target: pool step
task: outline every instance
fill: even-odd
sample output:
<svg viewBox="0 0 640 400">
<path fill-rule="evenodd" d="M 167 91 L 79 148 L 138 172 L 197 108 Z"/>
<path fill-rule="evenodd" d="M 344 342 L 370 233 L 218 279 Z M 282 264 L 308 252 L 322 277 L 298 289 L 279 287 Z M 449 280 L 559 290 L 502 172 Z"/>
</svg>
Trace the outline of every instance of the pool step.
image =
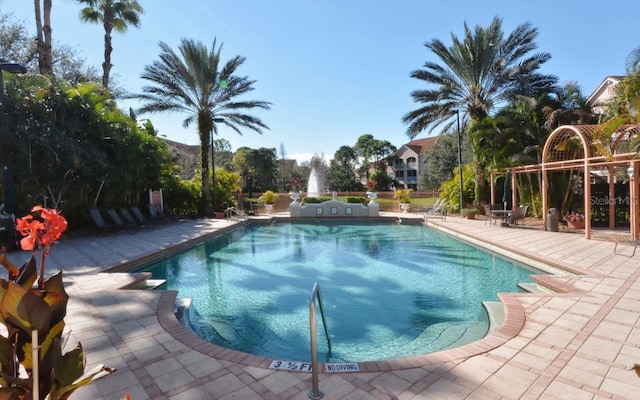
<svg viewBox="0 0 640 400">
<path fill-rule="evenodd" d="M 147 279 L 145 283 L 144 289 L 149 290 L 154 290 L 166 283 L 166 280 L 162 279 Z"/>
<path fill-rule="evenodd" d="M 176 298 L 174 305 L 174 313 L 176 317 L 181 324 L 187 328 L 191 330 L 190 318 L 189 315 L 191 311 L 191 306 L 192 302 L 191 298 Z"/>
<path fill-rule="evenodd" d="M 505 312 L 503 303 L 498 301 L 485 301 L 482 303 L 487 312 L 489 320 L 489 325 L 488 334 L 492 333 L 500 327 L 504 322 L 505 316 Z"/>
<path fill-rule="evenodd" d="M 540 288 L 537 283 L 526 283 L 522 282 L 524 283 L 519 283 L 518 286 L 520 292 L 532 293 L 536 293 L 541 292 Z"/>
<path fill-rule="evenodd" d="M 195 315 L 191 321 L 193 329 L 202 336 L 213 336 L 217 337 L 217 344 L 229 348 L 237 350 L 246 351 L 240 349 L 252 348 L 252 354 L 261 355 L 267 355 L 263 345 L 267 343 L 271 353 L 268 357 L 277 358 L 281 358 L 287 360 L 297 360 L 297 354 L 305 354 L 309 352 L 309 348 L 299 348 L 278 335 L 266 326 L 256 321 L 241 327 L 234 326 L 232 322 L 219 318 L 212 319 L 208 322 L 204 322 Z M 277 347 L 276 354 L 272 354 Z"/>
</svg>

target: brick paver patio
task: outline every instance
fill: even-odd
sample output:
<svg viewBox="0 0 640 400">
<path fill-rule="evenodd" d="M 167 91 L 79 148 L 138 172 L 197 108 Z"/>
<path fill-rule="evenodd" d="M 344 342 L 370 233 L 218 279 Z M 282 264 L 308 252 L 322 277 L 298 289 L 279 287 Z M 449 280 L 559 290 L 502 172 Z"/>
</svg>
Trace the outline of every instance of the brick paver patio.
<svg viewBox="0 0 640 400">
<path fill-rule="evenodd" d="M 561 292 L 552 292 L 500 294 L 506 313 L 506 322 L 497 331 L 482 340 L 460 348 L 413 358 L 360 364 L 363 373 L 320 373 L 320 388 L 328 399 L 634 399 L 640 398 L 640 379 L 628 368 L 640 360 L 640 330 L 638 323 L 640 304 L 640 256 L 614 255 L 612 241 L 587 240 L 580 234 L 484 225 L 483 221 L 449 217 L 447 221 L 431 220 L 429 224 L 517 260 L 530 259 L 533 264 L 551 264 L 556 268 L 554 276 L 541 278 L 539 283 Z M 154 229 L 61 241 L 50 255 L 48 270 L 63 269 L 67 290 L 71 297 L 66 324 L 72 331 L 72 342 L 81 341 L 88 355 L 88 366 L 103 363 L 119 370 L 112 375 L 77 391 L 71 399 L 119 399 L 128 391 L 134 400 L 287 399 L 306 399 L 311 386 L 311 374 L 268 369 L 270 360 L 231 351 L 204 342 L 179 324 L 173 315 L 176 293 L 140 290 L 117 290 L 145 279 L 141 274 L 121 272 L 105 273 L 107 269 L 154 258 L 177 245 L 186 246 L 230 228 L 236 223 L 222 220 L 189 220 Z M 28 257 L 26 253 L 14 253 L 9 256 L 17 263 Z"/>
</svg>

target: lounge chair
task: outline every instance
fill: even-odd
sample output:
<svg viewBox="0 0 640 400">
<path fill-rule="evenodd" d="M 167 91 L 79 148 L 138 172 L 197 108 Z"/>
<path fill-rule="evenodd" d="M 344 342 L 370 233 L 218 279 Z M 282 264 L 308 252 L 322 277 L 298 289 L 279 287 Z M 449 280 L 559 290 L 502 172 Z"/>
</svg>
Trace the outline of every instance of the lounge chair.
<svg viewBox="0 0 640 400">
<path fill-rule="evenodd" d="M 125 208 L 120 208 L 120 214 L 124 219 L 125 221 L 131 225 L 136 226 L 142 228 L 148 228 L 151 226 L 144 219 L 144 215 L 143 218 L 139 219 L 133 216 L 129 209 Z"/>
<path fill-rule="evenodd" d="M 94 208 L 89 210 L 90 215 L 94 223 L 96 228 L 101 232 L 106 233 L 114 229 L 114 225 L 113 225 L 106 223 L 102 216 L 102 215 L 98 209 Z"/>
<path fill-rule="evenodd" d="M 425 220 L 429 218 L 439 218 L 443 220 L 446 220 L 447 211 L 445 207 L 445 199 L 438 199 L 434 205 L 430 207 L 425 207 L 425 212 L 423 218 Z"/>
<path fill-rule="evenodd" d="M 138 221 L 139 223 L 144 224 L 151 222 L 152 223 L 156 223 L 153 221 L 149 221 L 144 215 L 139 208 L 140 207 L 132 207 L 131 210 L 133 213 L 133 214 Z"/>
<path fill-rule="evenodd" d="M 150 217 L 151 220 L 155 223 L 165 223 L 166 221 L 163 214 L 160 213 L 156 207 L 152 204 L 148 204 L 148 209 Z"/>
<path fill-rule="evenodd" d="M 139 223 L 132 215 L 127 208 L 120 208 L 120 214 L 128 224 L 136 225 Z"/>
<path fill-rule="evenodd" d="M 115 225 L 121 228 L 135 227 L 135 224 L 132 224 L 128 222 L 125 222 L 120 216 L 115 209 L 107 209 L 106 211 L 109 217 L 113 222 Z"/>
</svg>

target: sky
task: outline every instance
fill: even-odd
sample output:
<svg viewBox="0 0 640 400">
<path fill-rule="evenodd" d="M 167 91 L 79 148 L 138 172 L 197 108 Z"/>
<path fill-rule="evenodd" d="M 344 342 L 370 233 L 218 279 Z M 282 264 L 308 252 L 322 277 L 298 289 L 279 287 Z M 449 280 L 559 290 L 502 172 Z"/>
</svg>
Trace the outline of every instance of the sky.
<svg viewBox="0 0 640 400">
<path fill-rule="evenodd" d="M 261 135 L 246 129 L 241 136 L 228 128 L 220 127 L 218 136 L 227 139 L 235 150 L 242 146 L 276 148 L 279 158 L 281 145 L 287 157 L 306 162 L 314 153 L 330 159 L 341 146 L 353 146 L 361 135 L 368 134 L 379 140 L 387 140 L 398 148 L 409 141 L 402 117 L 421 105 L 412 101 L 410 92 L 426 88 L 421 81 L 410 77 L 411 72 L 422 67 L 426 61 L 439 61 L 423 44 L 436 38 L 450 46 L 452 34 L 462 39 L 465 26 L 489 25 L 495 16 L 502 18 L 505 35 L 521 24 L 528 22 L 538 29 L 537 51 L 550 53 L 552 57 L 541 69 L 541 73 L 557 75 L 560 83 L 576 81 L 586 97 L 591 94 L 607 75 L 624 75 L 625 58 L 640 42 L 637 27 L 640 2 L 612 0 L 605 3 L 580 0 L 548 1 L 478 0 L 232 0 L 138 0 L 145 10 L 139 28 L 131 27 L 125 34 L 113 33 L 112 78 L 129 93 L 140 93 L 147 83 L 140 78 L 145 66 L 158 59 L 161 40 L 176 50 L 183 37 L 199 41 L 210 47 L 214 39 L 223 44 L 222 60 L 239 55 L 247 58 L 237 73 L 255 81 L 254 88 L 244 99 L 272 102 L 270 110 L 250 111 L 270 127 Z M 76 0 L 55 0 L 52 11 L 53 42 L 70 46 L 102 73 L 104 31 L 101 25 L 82 23 L 79 18 L 81 6 Z M 152 121 L 161 136 L 186 144 L 199 145 L 196 124 L 183 128 L 184 113 L 138 115 Z M 35 33 L 33 0 L 0 0 L 0 12 L 11 13 Z M 135 100 L 118 102 L 123 111 L 141 106 Z M 417 138 L 438 135 L 437 131 L 421 133 Z"/>
</svg>

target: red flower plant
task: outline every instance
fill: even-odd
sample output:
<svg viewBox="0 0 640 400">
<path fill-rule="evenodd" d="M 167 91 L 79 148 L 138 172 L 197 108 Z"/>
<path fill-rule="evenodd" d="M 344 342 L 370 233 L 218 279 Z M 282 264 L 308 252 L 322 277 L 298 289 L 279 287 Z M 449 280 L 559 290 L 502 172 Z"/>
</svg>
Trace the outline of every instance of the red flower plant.
<svg viewBox="0 0 640 400">
<path fill-rule="evenodd" d="M 31 214 L 24 217 L 16 219 L 16 230 L 24 236 L 20 242 L 22 249 L 35 251 L 42 249 L 40 272 L 38 283 L 39 289 L 44 290 L 44 274 L 46 258 L 49 252 L 50 246 L 56 242 L 67 228 L 67 221 L 57 210 L 44 208 L 40 206 L 36 206 L 31 209 Z"/>
<path fill-rule="evenodd" d="M 576 212 L 575 213 L 566 215 L 563 219 L 569 222 L 584 221 L 585 219 L 584 215 L 583 215 Z"/>
</svg>

